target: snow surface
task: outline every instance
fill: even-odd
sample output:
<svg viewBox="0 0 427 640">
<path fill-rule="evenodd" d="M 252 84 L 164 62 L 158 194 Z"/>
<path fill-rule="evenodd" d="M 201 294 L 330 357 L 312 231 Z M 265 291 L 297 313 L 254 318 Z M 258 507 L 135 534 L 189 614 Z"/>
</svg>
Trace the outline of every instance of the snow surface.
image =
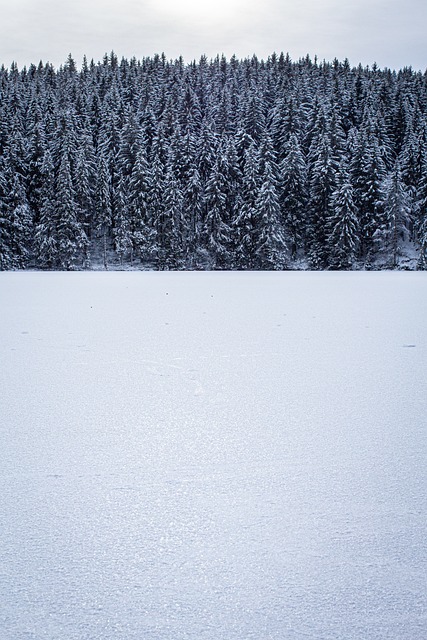
<svg viewBox="0 0 427 640">
<path fill-rule="evenodd" d="M 0 640 L 175 640 L 424 639 L 427 635 L 426 556 L 427 273 L 184 273 L 25 273 L 0 273 Z"/>
</svg>

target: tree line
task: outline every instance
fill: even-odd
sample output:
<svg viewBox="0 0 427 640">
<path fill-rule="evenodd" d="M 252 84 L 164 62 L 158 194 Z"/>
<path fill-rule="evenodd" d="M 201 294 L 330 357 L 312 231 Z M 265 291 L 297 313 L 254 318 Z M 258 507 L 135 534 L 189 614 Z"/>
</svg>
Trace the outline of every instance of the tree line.
<svg viewBox="0 0 427 640">
<path fill-rule="evenodd" d="M 164 55 L 119 60 L 114 51 L 98 63 L 84 59 L 79 70 L 71 55 L 57 71 L 50 63 L 0 69 L 0 269 L 73 269 L 122 264 L 155 269 L 313 269 L 404 268 L 415 255 L 417 268 L 427 269 L 427 74 L 407 68 L 398 71 L 350 65 L 348 60 L 327 62 L 307 57 L 294 62 L 287 54 L 273 54 L 266 60 L 217 57 L 184 64 L 183 58 L 168 61 Z"/>
</svg>

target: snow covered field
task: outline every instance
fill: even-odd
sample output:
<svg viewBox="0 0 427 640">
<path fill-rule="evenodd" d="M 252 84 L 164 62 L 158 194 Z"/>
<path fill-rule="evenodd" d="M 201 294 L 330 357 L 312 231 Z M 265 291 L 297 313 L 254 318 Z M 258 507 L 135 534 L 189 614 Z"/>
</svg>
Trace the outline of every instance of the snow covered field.
<svg viewBox="0 0 427 640">
<path fill-rule="evenodd" d="M 367 273 L 46 273 L 0 273 L 0 640 L 333 640 L 421 640 L 427 637 L 426 559 L 427 274 L 421 272 Z"/>
</svg>

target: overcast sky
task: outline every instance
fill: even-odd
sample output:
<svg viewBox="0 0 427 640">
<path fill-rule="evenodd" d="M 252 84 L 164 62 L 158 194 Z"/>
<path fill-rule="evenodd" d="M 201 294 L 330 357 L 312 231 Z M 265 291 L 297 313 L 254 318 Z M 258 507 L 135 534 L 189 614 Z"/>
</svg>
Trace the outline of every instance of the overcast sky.
<svg viewBox="0 0 427 640">
<path fill-rule="evenodd" d="M 349 58 L 351 64 L 369 65 L 375 62 L 381 67 L 399 68 L 410 65 L 424 71 L 427 67 L 427 0 L 292 0 L 128 0 L 4 0 L 0 0 L 0 62 L 8 66 L 14 60 L 21 66 L 46 60 L 57 66 L 63 63 L 70 51 L 79 65 L 84 54 L 98 62 L 106 52 L 114 50 L 119 57 L 142 57 L 164 52 L 169 59 L 182 55 L 187 62 L 205 53 L 209 58 L 221 52 L 228 57 L 235 53 L 240 58 L 255 54 L 264 59 L 273 52 L 288 51 L 294 61 L 307 54 L 328 60 Z"/>
</svg>

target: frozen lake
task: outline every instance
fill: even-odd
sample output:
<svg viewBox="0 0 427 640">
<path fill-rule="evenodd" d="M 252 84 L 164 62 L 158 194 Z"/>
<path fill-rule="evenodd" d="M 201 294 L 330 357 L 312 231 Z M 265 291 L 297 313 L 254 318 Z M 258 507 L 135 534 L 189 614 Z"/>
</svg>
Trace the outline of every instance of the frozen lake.
<svg viewBox="0 0 427 640">
<path fill-rule="evenodd" d="M 427 273 L 43 273 L 0 273 L 0 639 L 7 640 L 420 640 L 427 638 L 426 547 Z"/>
</svg>

